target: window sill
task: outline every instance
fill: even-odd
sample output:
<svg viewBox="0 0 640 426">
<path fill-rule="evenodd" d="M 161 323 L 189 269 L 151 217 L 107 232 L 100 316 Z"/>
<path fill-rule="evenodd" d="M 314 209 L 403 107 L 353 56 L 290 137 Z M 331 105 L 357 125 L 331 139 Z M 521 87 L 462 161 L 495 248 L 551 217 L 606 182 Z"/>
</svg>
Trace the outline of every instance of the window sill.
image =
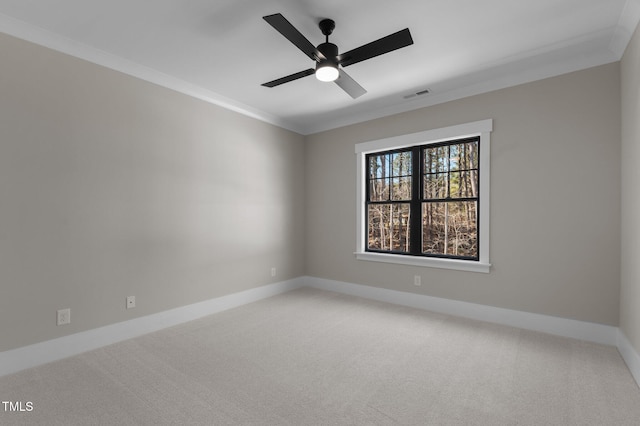
<svg viewBox="0 0 640 426">
<path fill-rule="evenodd" d="M 368 252 L 355 252 L 356 259 L 360 260 L 399 264 L 423 267 L 429 267 L 474 272 L 489 273 L 492 264 L 474 261 L 450 259 L 432 258 L 400 255 Z"/>
</svg>

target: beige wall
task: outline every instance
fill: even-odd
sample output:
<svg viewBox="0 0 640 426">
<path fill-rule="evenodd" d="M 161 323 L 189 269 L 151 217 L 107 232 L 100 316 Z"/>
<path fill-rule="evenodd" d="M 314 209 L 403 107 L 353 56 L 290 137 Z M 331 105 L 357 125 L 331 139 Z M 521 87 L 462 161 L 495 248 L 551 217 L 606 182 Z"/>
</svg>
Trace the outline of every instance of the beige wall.
<svg viewBox="0 0 640 426">
<path fill-rule="evenodd" d="M 302 275 L 304 263 L 304 140 L 302 136 L 110 70 L 0 34 L 0 351 L 2 351 Z M 72 308 L 72 324 L 62 327 L 55 326 L 56 309 Z M 136 295 L 138 308 L 125 311 L 125 296 Z M 270 266 L 278 267 L 278 277 L 270 278 Z"/>
<path fill-rule="evenodd" d="M 0 351 L 10 349 L 294 277 L 308 275 L 605 324 L 618 325 L 620 296 L 620 64 L 612 64 L 305 137 L 157 86 L 8 36 L 0 36 L 0 267 Z M 483 274 L 355 261 L 355 143 L 479 120 L 494 118 L 492 139 L 491 274 Z M 623 249 L 621 326 L 636 347 L 640 348 L 640 270 L 636 264 L 640 235 L 633 219 L 640 208 L 640 199 L 632 194 L 638 177 L 633 161 L 640 156 L 638 140 L 638 34 L 622 61 L 623 107 L 623 181 L 631 182 L 622 201 L 630 213 L 622 216 Z M 55 310 L 72 308 L 72 325 L 55 327 Z M 136 295 L 138 308 L 125 311 L 125 296 Z M 415 274 L 423 276 L 422 287 L 412 286 Z M 278 277 L 270 278 L 270 266 L 278 267 Z"/>
<path fill-rule="evenodd" d="M 306 151 L 307 183 L 307 275 L 500 307 L 611 325 L 618 324 L 620 269 L 620 91 L 619 64 L 615 63 L 590 69 L 309 136 Z M 494 119 L 491 147 L 491 273 L 485 274 L 357 261 L 354 256 L 356 208 L 355 195 L 356 182 L 354 144 L 361 142 L 480 120 Z M 413 275 L 422 275 L 422 287 L 413 286 Z"/>
<path fill-rule="evenodd" d="M 640 353 L 640 201 L 640 39 L 640 29 L 636 29 L 634 36 L 628 46 L 621 62 L 622 126 L 622 170 L 621 174 L 622 192 L 622 217 L 621 221 L 622 237 L 620 327 L 638 353 Z"/>
</svg>

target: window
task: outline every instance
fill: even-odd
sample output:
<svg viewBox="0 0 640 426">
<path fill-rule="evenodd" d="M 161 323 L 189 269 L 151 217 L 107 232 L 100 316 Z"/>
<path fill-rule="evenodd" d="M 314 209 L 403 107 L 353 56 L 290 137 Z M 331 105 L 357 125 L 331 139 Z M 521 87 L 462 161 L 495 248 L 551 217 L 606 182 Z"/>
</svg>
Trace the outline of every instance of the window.
<svg viewBox="0 0 640 426">
<path fill-rule="evenodd" d="M 478 260 L 478 241 L 477 222 L 479 199 L 479 169 L 478 158 L 479 136 L 429 145 L 423 145 L 397 151 L 388 151 L 366 154 L 367 177 L 366 212 L 367 234 L 365 251 L 407 254 L 473 260 Z"/>
<path fill-rule="evenodd" d="M 356 254 L 358 259 L 483 272 L 489 272 L 489 133 L 492 128 L 492 119 L 478 122 L 365 143 L 356 145 L 358 161 L 358 235 Z"/>
</svg>

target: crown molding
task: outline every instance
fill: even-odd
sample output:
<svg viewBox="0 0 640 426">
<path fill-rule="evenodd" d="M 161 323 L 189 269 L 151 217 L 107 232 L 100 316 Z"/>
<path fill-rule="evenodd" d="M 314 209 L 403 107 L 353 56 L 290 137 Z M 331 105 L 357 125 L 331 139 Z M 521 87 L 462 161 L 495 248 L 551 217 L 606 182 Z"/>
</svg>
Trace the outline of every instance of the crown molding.
<svg viewBox="0 0 640 426">
<path fill-rule="evenodd" d="M 621 59 L 640 21 L 640 0 L 627 0 L 619 18 L 618 24 L 615 29 L 608 48 L 616 55 L 618 60 Z"/>
<path fill-rule="evenodd" d="M 0 13 L 0 32 L 70 56 L 132 76 L 157 85 L 224 108 L 267 123 L 296 132 L 301 133 L 302 129 L 289 121 L 241 103 L 212 91 L 129 60 L 98 49 L 6 15 Z"/>
<path fill-rule="evenodd" d="M 202 87 L 123 58 L 78 42 L 68 38 L 0 13 L 0 31 L 7 34 L 62 53 L 129 75 L 270 124 L 304 135 L 308 135 L 443 103 L 592 67 L 602 65 L 620 60 L 640 20 L 640 0 L 627 0 L 622 10 L 616 27 L 584 36 L 580 40 L 564 41 L 491 64 L 486 64 L 471 75 L 454 77 L 445 82 L 433 83 L 430 94 L 410 99 L 380 99 L 369 102 L 365 110 L 352 111 L 348 108 L 342 111 L 332 111 L 306 118 L 290 119 L 277 116 L 239 102 Z M 599 49 L 589 51 L 584 48 L 594 43 L 599 45 Z M 577 48 L 578 54 L 568 55 Z"/>
</svg>

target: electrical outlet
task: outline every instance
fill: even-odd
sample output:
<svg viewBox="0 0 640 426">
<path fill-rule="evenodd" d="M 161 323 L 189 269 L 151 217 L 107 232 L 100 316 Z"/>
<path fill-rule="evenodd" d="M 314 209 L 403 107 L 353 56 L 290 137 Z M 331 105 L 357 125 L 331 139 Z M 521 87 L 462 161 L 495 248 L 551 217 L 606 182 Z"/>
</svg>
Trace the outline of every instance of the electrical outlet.
<svg viewBox="0 0 640 426">
<path fill-rule="evenodd" d="M 415 275 L 414 278 L 414 285 L 417 286 L 421 286 L 421 276 L 417 275 Z"/>
<path fill-rule="evenodd" d="M 271 270 L 271 277 L 275 277 L 277 272 L 277 271 L 276 267 L 272 267 Z"/>
<path fill-rule="evenodd" d="M 135 296 L 128 296 L 126 299 L 126 309 L 128 309 L 135 308 L 136 306 Z"/>
<path fill-rule="evenodd" d="M 63 325 L 70 324 L 70 308 L 66 308 L 68 309 L 62 309 L 57 311 L 57 324 L 58 326 Z"/>
</svg>

